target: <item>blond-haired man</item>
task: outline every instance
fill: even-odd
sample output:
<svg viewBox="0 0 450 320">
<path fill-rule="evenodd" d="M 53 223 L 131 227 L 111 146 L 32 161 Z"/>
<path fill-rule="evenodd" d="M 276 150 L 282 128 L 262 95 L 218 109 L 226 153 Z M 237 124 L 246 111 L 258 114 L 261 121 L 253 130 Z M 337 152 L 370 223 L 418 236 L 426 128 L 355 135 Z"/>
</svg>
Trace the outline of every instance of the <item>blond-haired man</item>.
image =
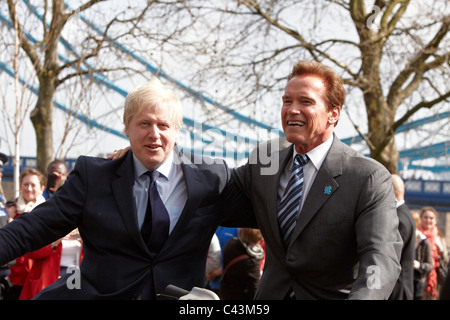
<svg viewBox="0 0 450 320">
<path fill-rule="evenodd" d="M 68 273 L 53 285 L 42 291 L 36 298 L 50 299 L 153 299 L 170 284 L 189 290 L 193 287 L 204 285 L 205 263 L 210 240 L 219 224 L 238 226 L 255 226 L 250 204 L 233 185 L 228 167 L 223 161 L 200 158 L 181 153 L 175 144 L 182 122 L 182 108 L 179 99 L 156 78 L 147 83 L 131 91 L 126 98 L 124 112 L 125 133 L 129 137 L 131 148 L 124 157 L 112 161 L 101 158 L 79 157 L 73 170 L 66 181 L 49 200 L 29 214 L 22 216 L 0 230 L 0 265 L 26 252 L 35 250 L 78 228 L 84 244 L 84 255 L 79 272 L 78 285 L 71 283 L 76 273 Z M 153 204 L 163 202 L 156 209 Z"/>
</svg>

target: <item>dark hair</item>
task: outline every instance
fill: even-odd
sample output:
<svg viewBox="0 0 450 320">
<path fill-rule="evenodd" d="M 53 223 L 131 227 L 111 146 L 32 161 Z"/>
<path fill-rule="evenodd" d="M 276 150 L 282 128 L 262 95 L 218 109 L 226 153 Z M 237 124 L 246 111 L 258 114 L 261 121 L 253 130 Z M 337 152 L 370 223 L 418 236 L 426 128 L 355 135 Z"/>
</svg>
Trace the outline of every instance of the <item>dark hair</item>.
<svg viewBox="0 0 450 320">
<path fill-rule="evenodd" d="M 49 163 L 48 167 L 47 168 L 47 173 L 51 173 L 52 172 L 60 165 L 63 165 L 61 166 L 65 167 L 66 171 L 68 171 L 68 168 L 66 162 L 64 160 L 56 159 Z"/>
</svg>

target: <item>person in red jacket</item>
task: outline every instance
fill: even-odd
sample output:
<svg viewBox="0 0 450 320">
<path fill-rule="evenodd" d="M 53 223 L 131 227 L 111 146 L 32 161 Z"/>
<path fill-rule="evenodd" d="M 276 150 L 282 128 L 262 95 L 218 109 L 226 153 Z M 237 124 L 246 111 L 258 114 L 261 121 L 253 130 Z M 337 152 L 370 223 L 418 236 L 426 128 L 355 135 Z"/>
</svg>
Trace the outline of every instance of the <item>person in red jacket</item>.
<svg viewBox="0 0 450 320">
<path fill-rule="evenodd" d="M 25 281 L 20 295 L 19 300 L 30 300 L 43 289 L 53 283 L 58 279 L 60 272 L 60 265 L 62 249 L 62 245 L 61 241 L 57 241 L 38 250 L 26 254 L 25 257 L 33 263 Z"/>
<path fill-rule="evenodd" d="M 19 179 L 20 195 L 15 201 L 15 210 L 13 208 L 8 212 L 13 220 L 25 212 L 29 212 L 35 208 L 38 205 L 46 201 L 42 194 L 45 186 L 45 177 L 38 170 L 30 168 L 24 168 L 21 173 Z M 24 254 L 24 256 L 17 258 L 15 265 L 11 266 L 9 278 L 13 285 L 10 289 L 6 297 L 7 300 L 17 300 L 19 297 L 29 272 L 32 266 L 32 262 Z"/>
</svg>

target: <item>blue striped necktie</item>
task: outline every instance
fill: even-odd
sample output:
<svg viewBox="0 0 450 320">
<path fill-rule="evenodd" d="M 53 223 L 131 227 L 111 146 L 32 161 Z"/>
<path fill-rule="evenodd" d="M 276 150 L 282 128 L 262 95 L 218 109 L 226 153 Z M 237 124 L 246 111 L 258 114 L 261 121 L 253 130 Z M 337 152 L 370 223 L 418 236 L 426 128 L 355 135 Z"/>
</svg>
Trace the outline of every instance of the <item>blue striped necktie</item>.
<svg viewBox="0 0 450 320">
<path fill-rule="evenodd" d="M 290 237 L 295 226 L 297 218 L 299 214 L 299 209 L 303 192 L 304 176 L 303 171 L 303 167 L 309 160 L 306 155 L 297 154 L 294 159 L 294 163 L 291 172 L 290 179 L 278 207 L 278 221 L 283 241 L 286 246 L 289 242 Z"/>
</svg>

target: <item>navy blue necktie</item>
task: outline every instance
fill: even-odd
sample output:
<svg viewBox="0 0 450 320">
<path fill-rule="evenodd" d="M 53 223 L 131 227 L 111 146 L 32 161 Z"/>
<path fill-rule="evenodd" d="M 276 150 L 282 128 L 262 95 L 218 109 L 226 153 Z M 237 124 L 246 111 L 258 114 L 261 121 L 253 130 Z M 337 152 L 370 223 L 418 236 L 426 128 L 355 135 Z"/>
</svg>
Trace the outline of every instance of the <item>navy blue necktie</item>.
<svg viewBox="0 0 450 320">
<path fill-rule="evenodd" d="M 141 234 L 144 241 L 147 245 L 152 255 L 156 255 L 160 250 L 162 246 L 168 237 L 170 222 L 169 215 L 165 206 L 160 197 L 157 187 L 156 181 L 159 176 L 159 172 L 155 170 L 146 172 L 145 174 L 150 176 L 150 183 L 148 193 L 148 199 L 145 217 L 141 229 Z M 141 300 L 154 300 L 156 296 L 154 285 L 153 273 L 151 273 L 142 290 L 141 295 Z"/>
<path fill-rule="evenodd" d="M 280 229 L 284 244 L 287 246 L 291 235 L 296 223 L 297 218 L 299 214 L 299 209 L 302 197 L 303 191 L 304 176 L 303 173 L 303 167 L 309 160 L 306 155 L 297 154 L 294 159 L 294 163 L 291 172 L 291 176 L 278 208 L 278 220 Z"/>
<path fill-rule="evenodd" d="M 148 200 L 146 213 L 143 224 L 141 228 L 141 234 L 150 251 L 154 254 L 158 253 L 164 243 L 168 237 L 170 222 L 169 215 L 165 206 L 161 199 L 157 189 L 156 181 L 159 176 L 159 172 L 155 170 L 146 172 L 146 174 L 150 176 L 150 183 L 148 195 Z"/>
</svg>

